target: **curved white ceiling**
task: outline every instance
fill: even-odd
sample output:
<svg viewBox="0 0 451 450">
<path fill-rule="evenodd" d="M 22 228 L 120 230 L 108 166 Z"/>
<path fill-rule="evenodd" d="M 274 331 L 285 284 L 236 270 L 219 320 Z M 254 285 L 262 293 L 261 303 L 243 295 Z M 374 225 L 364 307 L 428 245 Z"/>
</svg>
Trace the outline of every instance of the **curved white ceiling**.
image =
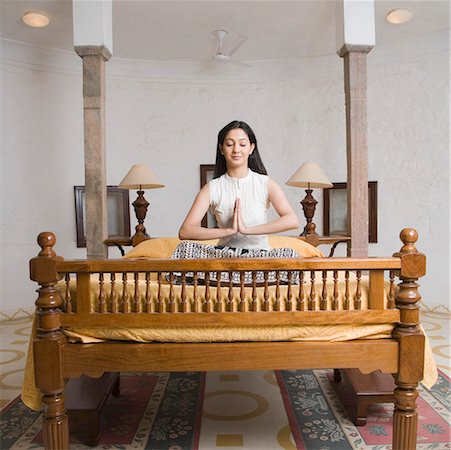
<svg viewBox="0 0 451 450">
<path fill-rule="evenodd" d="M 225 29 L 230 32 L 225 41 L 225 50 L 231 49 L 242 34 L 249 37 L 233 57 L 242 61 L 271 61 L 285 59 L 300 59 L 331 55 L 335 54 L 335 0 L 293 1 L 185 1 L 115 0 L 113 12 L 113 56 L 146 60 L 191 61 L 202 61 L 212 56 L 216 49 L 215 37 L 210 33 L 216 29 Z M 28 1 L 2 0 L 0 37 L 44 47 L 72 50 L 72 6 L 70 0 Z M 376 45 L 381 45 L 425 39 L 437 32 L 449 29 L 449 1 L 408 1 L 376 0 Z M 29 10 L 40 10 L 46 12 L 51 18 L 50 26 L 42 29 L 33 29 L 24 25 L 21 20 L 23 13 Z M 415 13 L 412 22 L 397 26 L 385 22 L 385 13 L 397 7 L 409 8 Z"/>
</svg>

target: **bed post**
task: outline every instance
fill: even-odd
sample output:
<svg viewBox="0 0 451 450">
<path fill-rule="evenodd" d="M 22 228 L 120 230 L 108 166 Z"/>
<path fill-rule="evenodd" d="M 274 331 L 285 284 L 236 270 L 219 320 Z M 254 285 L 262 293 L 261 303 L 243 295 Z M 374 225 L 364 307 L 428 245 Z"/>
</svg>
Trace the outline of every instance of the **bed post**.
<svg viewBox="0 0 451 450">
<path fill-rule="evenodd" d="M 39 295 L 35 303 L 36 307 L 36 335 L 33 341 L 36 385 L 43 395 L 44 411 L 43 434 L 44 446 L 46 450 L 64 450 L 69 448 L 69 435 L 68 420 L 64 404 L 64 397 L 63 393 L 65 385 L 62 373 L 61 348 L 66 340 L 60 328 L 60 318 L 62 301 L 58 289 L 55 285 L 60 278 L 56 269 L 56 265 L 63 257 L 57 257 L 53 249 L 56 241 L 55 235 L 50 232 L 39 233 L 37 240 L 41 248 L 39 255 L 30 261 L 30 278 L 41 286 L 37 291 Z"/>
<path fill-rule="evenodd" d="M 426 258 L 424 254 L 418 252 L 414 244 L 418 238 L 417 232 L 413 229 L 403 229 L 399 235 L 404 245 L 399 252 L 392 255 L 401 258 L 401 263 L 399 291 L 396 296 L 396 306 L 400 311 L 400 322 L 394 331 L 393 337 L 399 341 L 399 366 L 398 373 L 394 375 L 397 386 L 394 392 L 395 398 L 395 405 L 393 421 L 393 450 L 412 450 L 416 448 L 418 414 L 416 410 L 416 400 L 418 396 L 417 387 L 423 376 L 425 338 L 419 326 L 419 302 L 421 298 L 416 281 L 425 274 L 426 264 Z"/>
</svg>

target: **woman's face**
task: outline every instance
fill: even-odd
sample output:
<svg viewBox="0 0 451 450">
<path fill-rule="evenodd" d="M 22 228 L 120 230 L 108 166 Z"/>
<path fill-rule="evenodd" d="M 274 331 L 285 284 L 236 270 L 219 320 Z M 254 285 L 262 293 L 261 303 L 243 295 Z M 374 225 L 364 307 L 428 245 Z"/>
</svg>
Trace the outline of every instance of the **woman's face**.
<svg viewBox="0 0 451 450">
<path fill-rule="evenodd" d="M 248 159 L 251 153 L 253 152 L 255 145 L 251 143 L 247 134 L 243 129 L 237 128 L 229 131 L 225 138 L 224 142 L 221 147 L 221 152 L 225 157 L 227 168 L 237 168 L 248 164 Z"/>
</svg>

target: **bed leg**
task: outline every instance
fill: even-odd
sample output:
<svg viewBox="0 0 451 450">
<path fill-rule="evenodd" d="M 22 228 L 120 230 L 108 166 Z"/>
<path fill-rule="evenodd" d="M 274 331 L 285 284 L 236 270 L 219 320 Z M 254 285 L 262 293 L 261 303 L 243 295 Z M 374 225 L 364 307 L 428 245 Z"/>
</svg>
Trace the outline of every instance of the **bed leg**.
<svg viewBox="0 0 451 450">
<path fill-rule="evenodd" d="M 401 383 L 397 383 L 398 385 L 394 392 L 395 398 L 395 407 L 393 419 L 393 450 L 412 450 L 416 449 L 416 444 L 418 420 L 418 414 L 416 410 L 416 400 L 418 396 L 418 393 L 415 385 L 405 385 Z"/>
<path fill-rule="evenodd" d="M 403 229 L 400 235 L 403 245 L 400 251 L 392 255 L 401 259 L 401 269 L 399 275 L 401 281 L 396 297 L 396 306 L 400 311 L 400 320 L 393 333 L 393 338 L 399 341 L 398 371 L 394 376 L 397 387 L 394 389 L 395 405 L 393 420 L 393 450 L 412 450 L 416 449 L 418 414 L 416 410 L 416 400 L 418 396 L 417 387 L 423 377 L 425 338 L 419 324 L 419 302 L 421 298 L 416 281 L 426 273 L 426 256 L 416 250 L 415 243 L 419 237 L 414 229 Z"/>
<path fill-rule="evenodd" d="M 57 270 L 57 263 L 63 259 L 57 256 L 53 250 L 56 240 L 55 234 L 48 232 L 43 232 L 37 237 L 41 250 L 37 257 L 30 259 L 30 279 L 37 282 L 41 287 L 37 289 L 38 297 L 35 303 L 36 307 L 36 333 L 33 340 L 33 351 L 35 371 L 35 383 L 43 395 L 44 412 L 43 417 L 43 434 L 44 446 L 46 450 L 67 450 L 69 446 L 69 426 L 64 403 L 64 392 L 65 384 L 63 376 L 62 350 L 67 340 L 61 330 L 61 313 L 62 301 L 56 284 L 61 277 Z"/>
<path fill-rule="evenodd" d="M 64 405 L 64 397 L 62 393 L 52 395 L 44 395 L 43 400 L 45 407 L 43 426 L 42 430 L 44 447 L 47 450 L 64 450 L 69 448 L 69 432 L 68 419 Z"/>
<path fill-rule="evenodd" d="M 42 432 L 43 434 L 44 448 L 47 450 L 67 450 L 69 447 L 69 422 L 65 407 L 65 398 L 64 394 L 65 384 L 62 374 L 62 359 L 61 351 L 66 340 L 60 331 L 44 334 L 38 327 L 37 339 L 34 340 L 34 351 L 35 373 L 36 386 L 40 389 L 43 395 L 42 400 L 44 407 Z M 38 322 L 45 323 L 49 318 L 40 314 L 38 317 Z"/>
</svg>

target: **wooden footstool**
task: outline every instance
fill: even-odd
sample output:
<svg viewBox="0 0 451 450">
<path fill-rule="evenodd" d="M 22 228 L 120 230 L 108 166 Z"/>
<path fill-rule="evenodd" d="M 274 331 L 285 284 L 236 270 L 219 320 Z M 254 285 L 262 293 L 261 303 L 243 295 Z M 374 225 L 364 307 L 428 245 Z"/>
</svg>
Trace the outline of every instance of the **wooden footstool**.
<svg viewBox="0 0 451 450">
<path fill-rule="evenodd" d="M 67 384 L 65 390 L 65 405 L 69 421 L 69 428 L 70 434 L 79 436 L 81 441 L 87 445 L 92 446 L 97 446 L 100 438 L 100 419 L 103 407 L 110 394 L 119 395 L 120 387 L 120 373 L 105 373 L 99 378 L 92 378 L 82 375 L 76 379 L 70 379 Z"/>
<path fill-rule="evenodd" d="M 367 408 L 370 404 L 385 403 L 394 403 L 394 390 L 396 386 L 392 375 L 376 371 L 368 374 L 364 374 L 357 369 L 344 369 L 340 371 L 337 369 L 334 370 L 334 381 L 333 386 L 350 418 L 356 426 L 362 426 L 366 425 Z M 351 397 L 346 401 L 342 400 L 347 396 L 343 391 L 351 389 Z M 340 372 L 344 373 L 345 379 L 341 379 Z"/>
</svg>

